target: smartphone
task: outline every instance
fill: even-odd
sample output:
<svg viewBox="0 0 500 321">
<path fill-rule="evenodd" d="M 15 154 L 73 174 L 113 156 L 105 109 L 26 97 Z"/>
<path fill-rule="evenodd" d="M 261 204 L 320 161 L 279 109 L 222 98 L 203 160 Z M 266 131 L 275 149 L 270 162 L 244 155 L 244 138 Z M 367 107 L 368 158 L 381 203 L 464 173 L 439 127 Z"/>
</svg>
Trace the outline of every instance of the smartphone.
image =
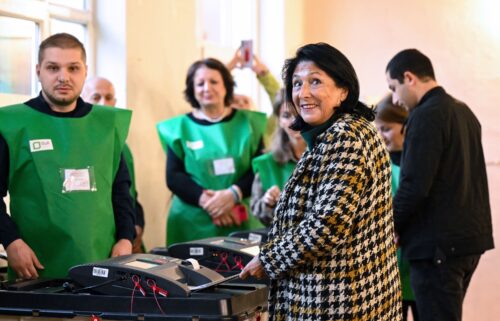
<svg viewBox="0 0 500 321">
<path fill-rule="evenodd" d="M 243 62 L 241 68 L 246 67 L 251 68 L 253 63 L 253 41 L 251 40 L 242 40 L 240 49 Z"/>
</svg>

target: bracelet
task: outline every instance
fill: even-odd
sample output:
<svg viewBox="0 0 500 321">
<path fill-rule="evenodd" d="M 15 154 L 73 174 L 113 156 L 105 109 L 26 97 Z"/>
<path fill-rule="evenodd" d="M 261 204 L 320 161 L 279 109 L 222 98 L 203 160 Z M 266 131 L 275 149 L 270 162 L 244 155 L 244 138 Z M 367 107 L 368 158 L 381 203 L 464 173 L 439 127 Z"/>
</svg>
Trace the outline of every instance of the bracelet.
<svg viewBox="0 0 500 321">
<path fill-rule="evenodd" d="M 238 203 L 240 200 L 240 196 L 236 189 L 232 186 L 230 186 L 229 189 L 233 194 L 233 196 L 235 203 Z"/>
</svg>

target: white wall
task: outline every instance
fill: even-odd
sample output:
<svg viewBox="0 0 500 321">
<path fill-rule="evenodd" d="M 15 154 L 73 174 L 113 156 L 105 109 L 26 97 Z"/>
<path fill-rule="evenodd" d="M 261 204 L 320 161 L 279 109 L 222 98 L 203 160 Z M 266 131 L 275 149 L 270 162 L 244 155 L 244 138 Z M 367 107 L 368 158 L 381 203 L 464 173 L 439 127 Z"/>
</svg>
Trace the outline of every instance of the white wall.
<svg viewBox="0 0 500 321">
<path fill-rule="evenodd" d="M 94 27 L 95 35 L 96 58 L 95 75 L 89 75 L 104 77 L 110 80 L 114 85 L 116 92 L 117 102 L 117 106 L 122 107 L 127 107 L 127 72 L 126 31 L 126 13 L 125 11 L 126 1 L 99 1 L 95 0 L 95 18 L 96 23 Z"/>
<path fill-rule="evenodd" d="M 165 179 L 165 170 L 166 158 L 159 141 L 155 126 L 161 120 L 189 111 L 190 107 L 183 99 L 184 80 L 189 65 L 199 58 L 195 34 L 195 0 L 190 0 L 126 0 L 126 60 L 127 78 L 126 82 L 128 107 L 134 111 L 128 141 L 134 156 L 139 201 L 144 205 L 146 224 L 145 239 L 146 247 L 165 246 L 165 225 L 167 209 L 171 194 L 167 190 Z"/>
</svg>

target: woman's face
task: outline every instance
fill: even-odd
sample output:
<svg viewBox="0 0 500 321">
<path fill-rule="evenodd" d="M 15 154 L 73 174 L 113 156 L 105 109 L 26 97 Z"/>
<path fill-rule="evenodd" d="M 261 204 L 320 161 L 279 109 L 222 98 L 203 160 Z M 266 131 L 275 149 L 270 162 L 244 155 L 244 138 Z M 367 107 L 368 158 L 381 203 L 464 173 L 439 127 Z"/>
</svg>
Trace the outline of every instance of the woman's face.
<svg viewBox="0 0 500 321">
<path fill-rule="evenodd" d="M 390 152 L 402 151 L 403 147 L 404 135 L 401 133 L 403 125 L 399 123 L 395 122 L 387 122 L 377 119 L 375 122 L 377 128 L 385 143 L 387 150 Z"/>
<path fill-rule="evenodd" d="M 293 103 L 300 112 L 300 114 L 306 123 L 315 126 L 325 123 L 334 114 L 335 108 L 339 107 L 341 102 L 346 98 L 348 93 L 347 89 L 337 87 L 335 81 L 326 73 L 318 67 L 311 61 L 301 61 L 294 70 L 292 81 L 292 91 Z"/>
<path fill-rule="evenodd" d="M 195 97 L 201 107 L 214 106 L 220 106 L 224 107 L 224 101 L 226 94 L 226 88 L 225 88 L 222 76 L 218 70 L 208 68 L 208 67 L 203 65 L 196 70 L 194 77 L 194 91 Z"/>
<path fill-rule="evenodd" d="M 302 136 L 300 135 L 300 131 L 296 131 L 289 128 L 292 123 L 295 119 L 295 114 L 292 109 L 288 107 L 285 103 L 283 103 L 280 108 L 278 122 L 279 126 L 285 131 L 289 138 L 293 141 L 293 140 L 302 139 Z"/>
</svg>

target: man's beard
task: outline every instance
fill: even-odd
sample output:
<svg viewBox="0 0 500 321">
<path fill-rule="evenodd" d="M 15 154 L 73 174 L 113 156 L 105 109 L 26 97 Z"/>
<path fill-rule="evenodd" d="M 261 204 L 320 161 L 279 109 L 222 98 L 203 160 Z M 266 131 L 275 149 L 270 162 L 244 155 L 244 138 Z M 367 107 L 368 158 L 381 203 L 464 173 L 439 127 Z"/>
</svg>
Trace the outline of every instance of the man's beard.
<svg viewBox="0 0 500 321">
<path fill-rule="evenodd" d="M 45 92 L 45 95 L 47 99 L 48 99 L 50 103 L 57 106 L 64 107 L 68 106 L 75 102 L 78 98 L 78 95 L 75 95 L 75 96 L 71 98 L 67 98 L 59 99 L 47 92 Z"/>
</svg>

